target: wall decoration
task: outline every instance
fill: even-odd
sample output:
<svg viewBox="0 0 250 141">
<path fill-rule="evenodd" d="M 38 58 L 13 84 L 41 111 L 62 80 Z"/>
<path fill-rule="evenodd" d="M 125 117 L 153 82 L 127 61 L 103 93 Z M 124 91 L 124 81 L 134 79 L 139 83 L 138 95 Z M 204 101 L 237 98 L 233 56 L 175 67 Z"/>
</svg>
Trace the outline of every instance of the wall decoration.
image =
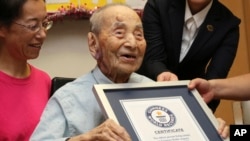
<svg viewBox="0 0 250 141">
<path fill-rule="evenodd" d="M 94 11 L 98 8 L 109 3 L 122 3 L 130 5 L 133 9 L 135 9 L 137 13 L 141 16 L 142 12 L 142 10 L 146 2 L 146 0 L 46 0 L 46 7 L 49 14 L 48 13 L 48 18 L 54 21 L 62 20 L 67 17 L 75 19 L 82 19 L 89 18 Z"/>
</svg>

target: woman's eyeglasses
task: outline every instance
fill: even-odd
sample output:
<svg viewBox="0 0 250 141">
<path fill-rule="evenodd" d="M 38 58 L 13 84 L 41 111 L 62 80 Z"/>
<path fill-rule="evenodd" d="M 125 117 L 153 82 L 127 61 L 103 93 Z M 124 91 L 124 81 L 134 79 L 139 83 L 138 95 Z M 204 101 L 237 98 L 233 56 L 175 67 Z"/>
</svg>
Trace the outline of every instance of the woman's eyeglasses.
<svg viewBox="0 0 250 141">
<path fill-rule="evenodd" d="M 39 32 L 42 28 L 46 30 L 47 31 L 52 27 L 53 23 L 53 21 L 44 21 L 46 22 L 42 22 L 42 24 L 31 25 L 27 25 L 21 24 L 17 22 L 13 22 L 13 23 L 26 28 L 27 29 L 35 33 Z"/>
</svg>

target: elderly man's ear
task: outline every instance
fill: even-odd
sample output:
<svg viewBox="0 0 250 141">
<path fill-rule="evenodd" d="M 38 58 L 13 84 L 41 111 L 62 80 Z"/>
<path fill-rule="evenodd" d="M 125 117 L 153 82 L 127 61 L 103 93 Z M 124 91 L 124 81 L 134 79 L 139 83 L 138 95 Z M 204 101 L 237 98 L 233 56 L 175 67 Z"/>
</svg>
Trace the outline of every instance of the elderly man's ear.
<svg viewBox="0 0 250 141">
<path fill-rule="evenodd" d="M 0 24 L 0 37 L 5 37 L 6 35 L 7 32 L 8 34 L 7 28 L 6 30 L 6 26 L 5 28 L 4 26 Z"/>
<path fill-rule="evenodd" d="M 91 32 L 89 32 L 88 35 L 88 40 L 89 50 L 93 58 L 95 58 L 97 61 L 99 59 L 100 55 L 99 56 L 100 52 L 99 47 L 98 40 L 95 34 Z"/>
</svg>

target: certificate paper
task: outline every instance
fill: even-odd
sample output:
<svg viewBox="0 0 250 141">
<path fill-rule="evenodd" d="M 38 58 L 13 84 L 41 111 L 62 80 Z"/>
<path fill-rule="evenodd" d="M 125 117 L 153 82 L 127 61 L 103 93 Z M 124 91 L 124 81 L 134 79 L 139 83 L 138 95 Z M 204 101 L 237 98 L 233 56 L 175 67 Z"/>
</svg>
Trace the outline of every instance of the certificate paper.
<svg viewBox="0 0 250 141">
<path fill-rule="evenodd" d="M 161 82 L 117 84 L 97 84 L 93 86 L 93 91 L 100 106 L 106 118 L 111 118 L 125 128 L 133 141 L 227 141 L 230 139 L 222 139 L 217 131 L 218 123 L 212 112 L 196 90 L 188 91 L 187 85 L 190 81 L 171 81 L 169 82 Z"/>
<path fill-rule="evenodd" d="M 133 123 L 133 127 L 137 134 L 138 138 L 143 141 L 149 140 L 152 141 L 172 141 L 176 140 L 181 141 L 179 140 L 192 141 L 208 141 L 208 139 L 204 133 L 194 117 L 188 113 L 190 113 L 189 109 L 186 107 L 182 97 L 173 97 L 169 98 L 168 97 L 164 98 L 152 98 L 144 99 L 122 100 L 120 101 L 131 123 Z M 146 127 L 148 128 L 141 128 Z"/>
</svg>

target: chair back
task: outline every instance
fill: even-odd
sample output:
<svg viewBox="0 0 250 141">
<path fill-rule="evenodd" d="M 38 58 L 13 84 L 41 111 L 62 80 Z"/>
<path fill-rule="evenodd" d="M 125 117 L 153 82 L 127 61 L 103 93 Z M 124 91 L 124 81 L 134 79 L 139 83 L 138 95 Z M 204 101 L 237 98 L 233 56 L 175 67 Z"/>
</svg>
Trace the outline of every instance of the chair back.
<svg viewBox="0 0 250 141">
<path fill-rule="evenodd" d="M 250 124 L 250 112 L 249 114 L 250 108 L 250 100 L 248 101 L 233 101 L 233 108 L 234 120 L 235 124 Z"/>
<path fill-rule="evenodd" d="M 72 81 L 76 79 L 74 78 L 60 77 L 54 77 L 52 80 L 51 95 L 49 96 L 52 96 L 57 89 L 61 87 L 67 83 Z"/>
</svg>

